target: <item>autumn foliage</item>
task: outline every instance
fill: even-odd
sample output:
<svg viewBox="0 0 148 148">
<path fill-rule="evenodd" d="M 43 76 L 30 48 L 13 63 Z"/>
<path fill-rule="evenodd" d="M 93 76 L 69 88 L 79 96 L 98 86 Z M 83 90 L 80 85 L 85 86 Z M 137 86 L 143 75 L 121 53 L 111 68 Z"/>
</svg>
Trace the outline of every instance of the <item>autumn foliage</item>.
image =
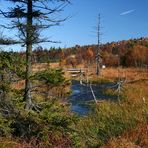
<svg viewBox="0 0 148 148">
<path fill-rule="evenodd" d="M 119 65 L 127 67 L 147 67 L 148 63 L 148 38 L 141 38 L 137 39 L 132 39 L 125 41 L 125 40 L 117 42 L 114 42 L 103 44 L 100 47 L 103 60 L 102 64 L 107 66 L 108 67 L 115 67 Z M 72 65 L 70 66 L 75 67 L 80 64 L 88 65 L 95 64 L 96 60 L 96 57 L 97 45 L 92 45 L 82 46 L 76 45 L 75 47 L 65 48 L 56 48 L 52 47 L 49 49 L 45 49 L 41 47 L 36 48 L 33 53 L 33 55 L 32 62 L 37 63 L 58 62 L 62 65 L 60 66 L 68 65 Z M 21 56 L 24 57 L 23 53 L 20 53 Z"/>
</svg>

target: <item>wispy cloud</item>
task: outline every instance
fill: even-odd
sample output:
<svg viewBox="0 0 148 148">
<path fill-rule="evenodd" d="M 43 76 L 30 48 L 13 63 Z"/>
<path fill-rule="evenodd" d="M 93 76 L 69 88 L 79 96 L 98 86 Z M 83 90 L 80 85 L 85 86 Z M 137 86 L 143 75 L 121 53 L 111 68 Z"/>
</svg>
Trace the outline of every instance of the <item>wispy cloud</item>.
<svg viewBox="0 0 148 148">
<path fill-rule="evenodd" d="M 121 15 L 126 15 L 131 13 L 135 11 L 134 9 L 126 11 L 125 11 L 120 14 Z"/>
</svg>

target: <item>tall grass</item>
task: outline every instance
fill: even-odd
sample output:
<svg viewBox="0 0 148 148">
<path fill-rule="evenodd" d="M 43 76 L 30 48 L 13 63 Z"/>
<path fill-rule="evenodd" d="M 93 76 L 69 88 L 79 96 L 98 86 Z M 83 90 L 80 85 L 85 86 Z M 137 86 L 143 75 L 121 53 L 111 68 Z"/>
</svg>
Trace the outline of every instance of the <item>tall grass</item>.
<svg viewBox="0 0 148 148">
<path fill-rule="evenodd" d="M 117 138 L 113 138 L 109 140 L 109 142 L 105 145 L 102 147 L 107 148 L 126 148 L 124 147 L 129 148 L 138 148 L 142 147 L 143 148 L 147 148 L 148 146 L 148 124 L 138 124 L 136 127 L 136 128 L 129 130 L 125 131 L 124 134 Z"/>
<path fill-rule="evenodd" d="M 118 137 L 124 133 L 124 131 L 129 130 L 134 128 L 139 124 L 147 124 L 148 122 L 148 104 L 146 101 L 145 103 L 141 101 L 141 102 L 124 101 L 119 103 L 111 102 L 107 102 L 107 101 L 97 105 L 94 110 L 94 113 L 89 115 L 88 117 L 85 117 L 80 121 L 79 126 L 79 130 L 83 143 L 83 147 L 100 147 L 106 143 L 109 139 L 113 138 Z"/>
</svg>

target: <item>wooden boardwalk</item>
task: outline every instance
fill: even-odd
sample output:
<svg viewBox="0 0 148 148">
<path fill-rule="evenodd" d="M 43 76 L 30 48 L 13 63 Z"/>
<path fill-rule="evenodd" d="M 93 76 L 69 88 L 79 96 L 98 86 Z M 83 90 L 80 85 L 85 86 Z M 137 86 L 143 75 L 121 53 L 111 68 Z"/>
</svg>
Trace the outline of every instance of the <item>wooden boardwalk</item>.
<svg viewBox="0 0 148 148">
<path fill-rule="evenodd" d="M 69 73 L 72 77 L 76 77 L 82 75 L 86 73 L 86 70 L 85 69 L 77 68 L 72 68 L 70 69 L 64 69 L 64 71 Z"/>
</svg>

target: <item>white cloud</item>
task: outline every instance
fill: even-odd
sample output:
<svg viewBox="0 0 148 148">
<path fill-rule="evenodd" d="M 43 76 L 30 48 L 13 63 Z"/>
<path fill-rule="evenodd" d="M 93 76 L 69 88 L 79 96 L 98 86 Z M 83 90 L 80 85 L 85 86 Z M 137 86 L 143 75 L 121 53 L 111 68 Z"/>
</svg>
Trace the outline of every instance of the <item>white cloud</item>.
<svg viewBox="0 0 148 148">
<path fill-rule="evenodd" d="M 126 15 L 131 13 L 135 11 L 134 9 L 126 11 L 125 11 L 120 14 L 121 15 Z"/>
</svg>

